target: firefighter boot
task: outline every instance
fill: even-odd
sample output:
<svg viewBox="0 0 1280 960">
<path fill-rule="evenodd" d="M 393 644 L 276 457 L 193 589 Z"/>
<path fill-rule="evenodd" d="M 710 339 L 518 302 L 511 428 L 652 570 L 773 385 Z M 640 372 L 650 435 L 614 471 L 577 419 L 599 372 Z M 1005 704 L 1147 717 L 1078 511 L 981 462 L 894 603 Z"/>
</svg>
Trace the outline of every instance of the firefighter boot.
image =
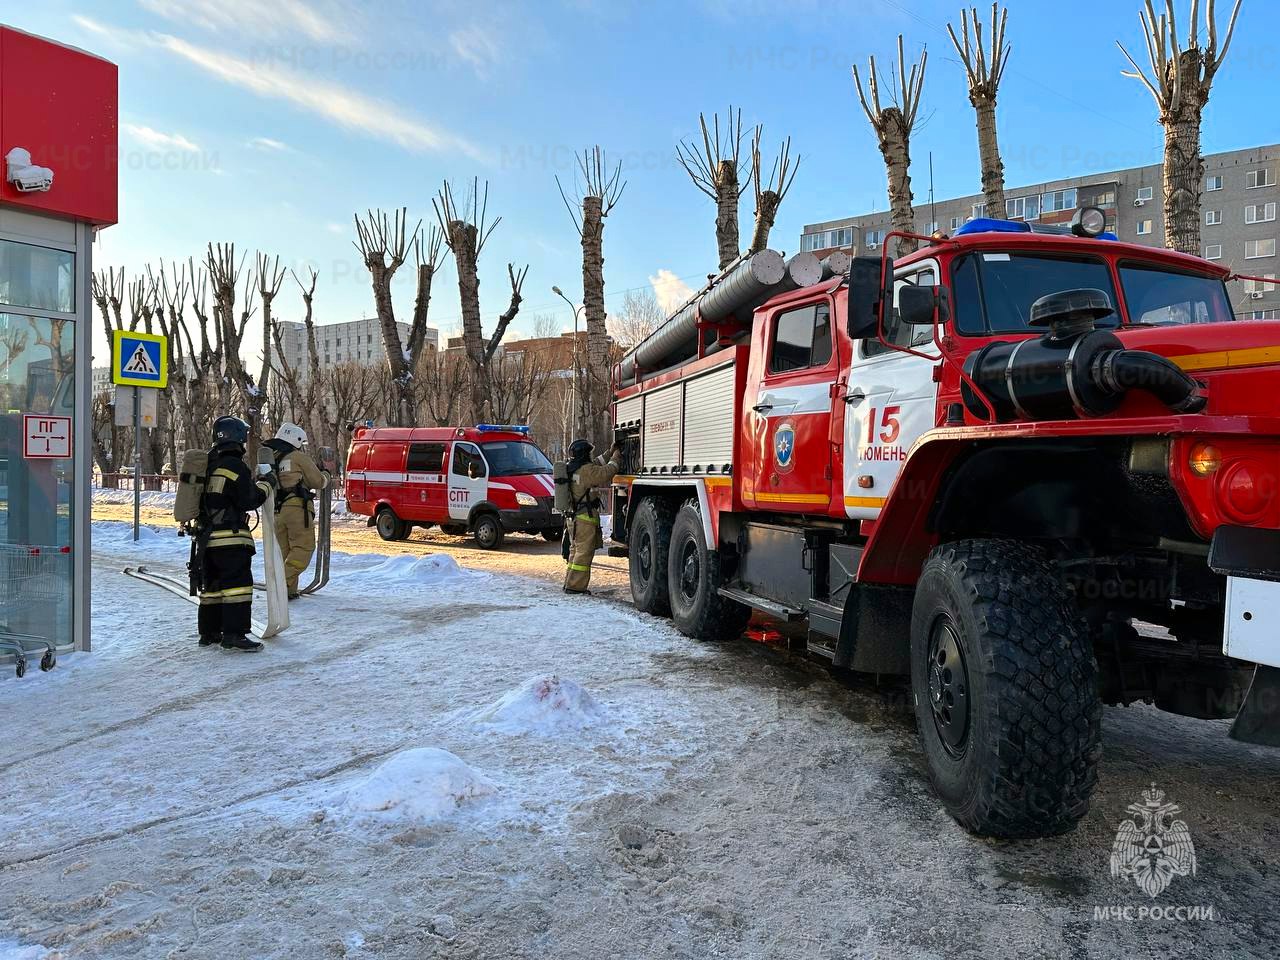
<svg viewBox="0 0 1280 960">
<path fill-rule="evenodd" d="M 202 648 L 219 644 L 221 640 L 220 634 L 201 634 L 198 641 L 198 645 Z"/>
<path fill-rule="evenodd" d="M 264 645 L 260 642 L 253 640 L 242 634 L 223 634 L 220 645 L 224 649 L 243 652 L 258 652 L 264 649 Z"/>
</svg>

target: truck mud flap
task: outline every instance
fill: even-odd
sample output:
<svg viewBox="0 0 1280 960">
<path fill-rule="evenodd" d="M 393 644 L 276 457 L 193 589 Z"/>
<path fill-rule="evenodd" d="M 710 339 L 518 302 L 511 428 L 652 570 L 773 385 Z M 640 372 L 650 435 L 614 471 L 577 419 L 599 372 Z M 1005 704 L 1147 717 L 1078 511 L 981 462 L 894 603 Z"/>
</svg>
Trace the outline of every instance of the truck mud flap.
<svg viewBox="0 0 1280 960">
<path fill-rule="evenodd" d="M 1231 738 L 1244 742 L 1280 748 L 1280 668 L 1260 664 L 1255 667 L 1254 676 L 1243 704 L 1232 725 L 1230 732 Z"/>
</svg>

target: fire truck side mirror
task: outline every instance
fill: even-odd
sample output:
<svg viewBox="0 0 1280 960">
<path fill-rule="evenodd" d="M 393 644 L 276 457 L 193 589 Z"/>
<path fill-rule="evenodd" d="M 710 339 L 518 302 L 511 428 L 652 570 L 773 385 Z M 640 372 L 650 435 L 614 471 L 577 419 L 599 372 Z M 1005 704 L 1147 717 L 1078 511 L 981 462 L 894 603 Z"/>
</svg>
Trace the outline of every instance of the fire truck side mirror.
<svg viewBox="0 0 1280 960">
<path fill-rule="evenodd" d="M 905 323 L 914 326 L 930 326 L 943 319 L 940 307 L 939 287 L 904 284 L 897 294 L 897 306 L 901 320 Z"/>
<path fill-rule="evenodd" d="M 880 303 L 885 299 L 881 286 L 882 258 L 873 256 L 855 256 L 851 261 L 848 275 L 847 328 L 849 337 L 855 341 L 876 337 L 879 324 Z M 893 262 L 888 260 L 885 266 L 888 285 L 892 290 Z"/>
</svg>

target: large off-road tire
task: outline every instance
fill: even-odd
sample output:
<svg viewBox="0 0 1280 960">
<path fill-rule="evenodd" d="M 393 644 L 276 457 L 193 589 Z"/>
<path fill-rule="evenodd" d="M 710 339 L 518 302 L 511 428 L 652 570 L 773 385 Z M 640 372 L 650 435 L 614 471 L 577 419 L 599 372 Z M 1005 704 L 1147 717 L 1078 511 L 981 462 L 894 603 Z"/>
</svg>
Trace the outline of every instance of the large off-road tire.
<svg viewBox="0 0 1280 960">
<path fill-rule="evenodd" d="M 670 612 L 668 593 L 668 555 L 674 518 L 674 509 L 668 500 L 656 497 L 648 497 L 641 502 L 631 523 L 628 541 L 629 573 L 633 600 L 637 610 L 657 616 L 667 616 Z"/>
<path fill-rule="evenodd" d="M 483 549 L 490 550 L 500 548 L 505 538 L 505 533 L 500 520 L 496 514 L 485 512 L 476 517 L 472 525 L 472 534 L 477 545 Z"/>
<path fill-rule="evenodd" d="M 1041 837 L 1069 832 L 1086 813 L 1096 782 L 1100 750 L 1101 710 L 1095 657 L 1073 600 L 1044 553 L 1028 544 L 1006 540 L 970 540 L 941 545 L 930 552 L 917 586 L 911 625 L 911 672 L 917 725 L 932 783 L 951 815 L 965 828 L 980 835 L 1009 838 Z"/>
<path fill-rule="evenodd" d="M 399 518 L 390 507 L 384 506 L 377 511 L 375 526 L 380 537 L 385 541 L 400 541 L 406 539 L 412 530 L 412 526 Z"/>
<path fill-rule="evenodd" d="M 718 592 L 721 582 L 719 554 L 708 547 L 697 501 L 690 500 L 681 506 L 676 516 L 672 530 L 668 562 L 668 592 L 673 622 L 683 634 L 700 640 L 719 641 L 734 639 L 742 633 L 750 617 L 750 609 L 722 596 Z"/>
</svg>

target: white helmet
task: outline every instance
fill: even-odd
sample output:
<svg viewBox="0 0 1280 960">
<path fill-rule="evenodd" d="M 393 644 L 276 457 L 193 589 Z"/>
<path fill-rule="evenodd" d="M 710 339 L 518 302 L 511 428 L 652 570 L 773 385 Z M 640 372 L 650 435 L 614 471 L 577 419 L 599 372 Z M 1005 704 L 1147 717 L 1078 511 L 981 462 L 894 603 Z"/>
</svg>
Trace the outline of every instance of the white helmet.
<svg viewBox="0 0 1280 960">
<path fill-rule="evenodd" d="M 300 426 L 286 421 L 280 426 L 275 435 L 275 439 L 282 440 L 295 448 L 300 449 L 308 443 L 306 432 Z"/>
</svg>

